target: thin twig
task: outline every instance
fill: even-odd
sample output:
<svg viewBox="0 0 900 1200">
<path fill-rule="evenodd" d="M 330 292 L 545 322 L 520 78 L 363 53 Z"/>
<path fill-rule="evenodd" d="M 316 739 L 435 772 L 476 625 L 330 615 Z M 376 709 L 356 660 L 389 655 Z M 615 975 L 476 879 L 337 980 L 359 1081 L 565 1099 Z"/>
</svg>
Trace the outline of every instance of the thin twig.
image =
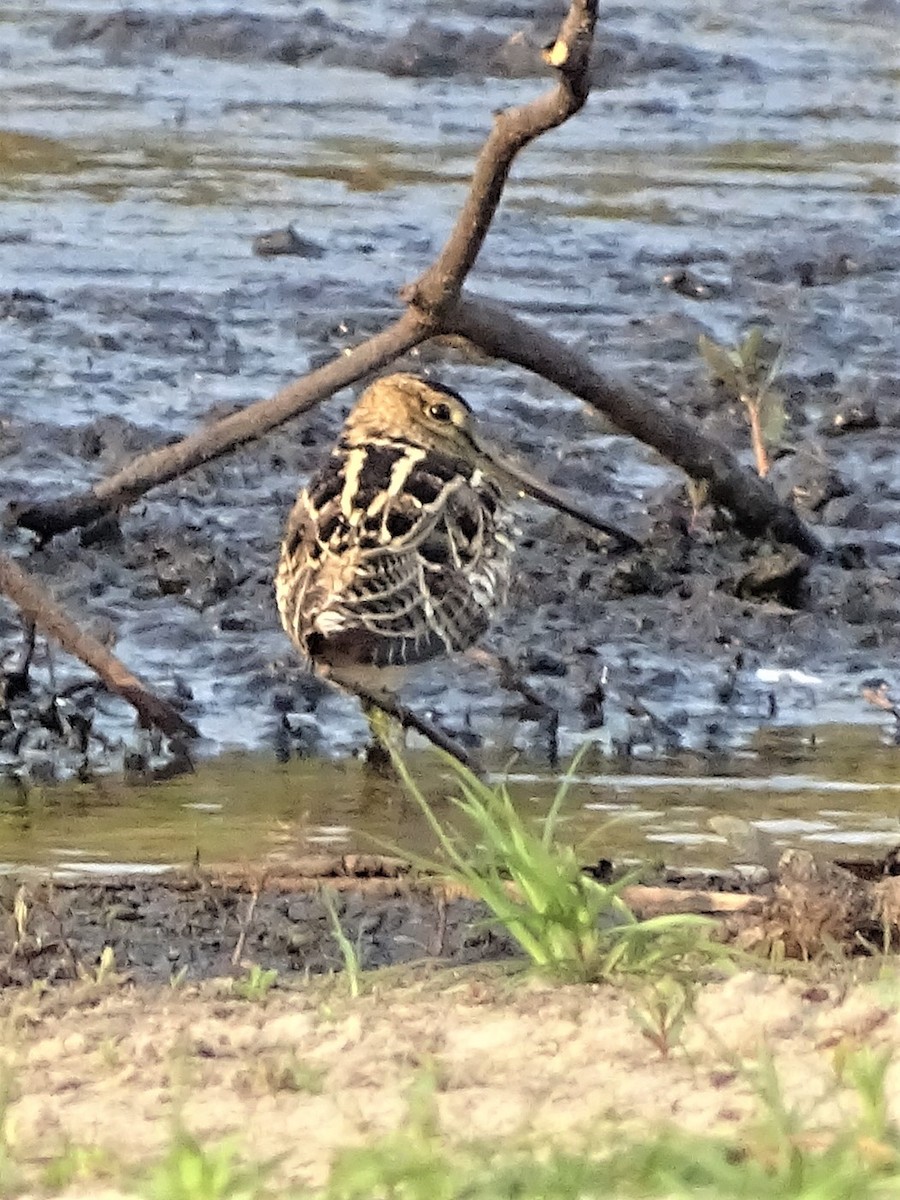
<svg viewBox="0 0 900 1200">
<path fill-rule="evenodd" d="M 440 728 L 403 704 L 398 698 L 389 692 L 371 689 L 356 680 L 341 675 L 340 671 L 330 668 L 326 678 L 356 696 L 365 704 L 379 709 L 395 719 L 405 729 L 413 729 L 418 732 L 436 747 L 476 774 L 480 774 L 479 768 L 465 750 Z"/>
<path fill-rule="evenodd" d="M 6 555 L 0 554 L 0 592 L 17 606 L 26 619 L 60 644 L 63 649 L 94 670 L 109 690 L 128 702 L 138 712 L 143 724 L 157 726 L 166 736 L 199 737 L 196 727 L 186 720 L 166 701 L 154 693 L 99 641 L 76 624 L 38 582 Z"/>
<path fill-rule="evenodd" d="M 573 0 L 553 44 L 545 53 L 545 60 L 559 71 L 558 82 L 550 91 L 522 106 L 503 110 L 496 114 L 493 127 L 476 162 L 468 192 L 453 228 L 437 259 L 418 280 L 401 293 L 403 299 L 432 319 L 438 318 L 444 308 L 454 300 L 476 260 L 499 204 L 512 162 L 522 148 L 549 130 L 560 125 L 580 110 L 588 97 L 590 85 L 590 55 L 597 12 L 597 0 Z"/>
<path fill-rule="evenodd" d="M 761 478 L 765 478 L 769 472 L 769 458 L 761 423 L 760 408 L 760 396 L 758 395 L 754 398 L 741 394 L 741 399 L 746 407 L 751 438 L 751 442 L 757 473 Z"/>
<path fill-rule="evenodd" d="M 261 884 L 257 883 L 250 896 L 244 918 L 241 922 L 239 933 L 231 958 L 231 964 L 234 968 L 239 965 L 243 955 L 247 937 L 252 924 L 259 898 Z"/>
</svg>

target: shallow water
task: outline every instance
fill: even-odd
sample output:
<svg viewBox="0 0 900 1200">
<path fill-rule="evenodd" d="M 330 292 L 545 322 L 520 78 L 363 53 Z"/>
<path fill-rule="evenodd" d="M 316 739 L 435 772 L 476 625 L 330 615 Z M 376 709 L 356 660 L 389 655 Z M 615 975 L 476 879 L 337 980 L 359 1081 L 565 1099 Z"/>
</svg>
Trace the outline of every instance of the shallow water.
<svg viewBox="0 0 900 1200">
<path fill-rule="evenodd" d="M 62 786 L 24 793 L 0 788 L 0 835 L 6 872 L 32 865 L 59 876 L 114 873 L 188 865 L 195 857 L 204 866 L 239 865 L 249 869 L 286 869 L 301 855 L 366 851 L 433 856 L 435 841 L 416 803 L 394 782 L 373 778 L 360 763 L 296 762 L 277 767 L 255 755 L 225 755 L 201 765 L 196 775 L 148 785 L 125 786 L 109 779 L 94 785 Z M 828 726 L 810 730 L 784 729 L 739 757 L 684 756 L 663 762 L 634 762 L 613 768 L 603 759 L 587 754 L 570 783 L 566 831 L 588 862 L 606 856 L 620 864 L 632 860 L 713 867 L 777 856 L 781 847 L 800 845 L 831 857 L 876 856 L 900 842 L 900 758 L 896 747 L 881 743 L 874 730 Z M 559 783 L 545 773 L 523 771 L 514 764 L 507 780 L 521 810 L 541 820 Z M 445 798 L 455 790 L 452 776 L 435 771 L 433 757 L 421 753 L 410 757 L 410 766 L 441 819 L 466 832 Z M 722 817 L 758 830 L 749 850 L 746 838 L 736 846 L 718 828 Z"/>
<path fill-rule="evenodd" d="M 429 262 L 445 235 L 494 108 L 531 98 L 544 83 L 466 73 L 405 78 L 312 58 L 298 66 L 149 49 L 140 39 L 121 47 L 54 43 L 69 17 L 101 11 L 77 1 L 38 3 L 0 3 L 0 288 L 40 292 L 42 316 L 16 311 L 0 324 L 1 501 L 93 481 L 145 446 L 193 428 L 210 407 L 249 403 L 385 323 L 395 310 L 395 291 Z M 896 371 L 896 233 L 900 220 L 895 8 L 840 1 L 793 4 L 657 2 L 612 10 L 602 31 L 639 42 L 622 71 L 594 93 L 585 112 L 522 156 L 472 281 L 477 290 L 509 301 L 606 363 L 686 405 L 695 394 L 698 331 L 729 339 L 762 312 L 787 334 L 787 365 L 802 381 L 832 372 L 842 394 Z M 364 733 L 354 706 L 337 698 L 317 703 L 312 721 L 270 598 L 271 565 L 291 495 L 335 429 L 335 404 L 303 425 L 156 493 L 127 516 L 124 546 L 81 551 L 65 540 L 30 559 L 62 596 L 116 631 L 118 653 L 159 688 L 188 687 L 209 751 L 222 753 L 194 777 L 142 790 L 112 783 L 57 789 L 6 806 L 3 858 L 58 867 L 68 861 L 184 862 L 198 845 L 203 859 L 267 858 L 319 837 L 343 849 L 363 830 L 397 842 L 417 825 L 407 802 L 366 792 L 351 753 Z M 820 842 L 892 837 L 891 755 L 869 723 L 853 734 L 866 771 L 809 741 L 819 721 L 866 721 L 858 684 L 891 662 L 896 597 L 866 602 L 855 626 L 823 607 L 803 622 L 766 609 L 714 608 L 678 620 L 655 598 L 621 596 L 577 608 L 579 564 L 549 565 L 535 554 L 525 564 L 527 601 L 497 626 L 498 648 L 513 655 L 560 648 L 571 673 L 548 684 L 560 709 L 565 750 L 584 740 L 580 701 L 607 668 L 613 721 L 634 693 L 676 724 L 689 755 L 621 769 L 606 764 L 576 801 L 586 830 L 612 810 L 619 853 L 713 858 L 724 852 L 704 823 L 714 808 L 786 822 L 775 833 Z M 448 376 L 543 473 L 628 525 L 674 473 L 649 453 L 586 418 L 578 404 L 507 368 L 455 363 Z M 897 580 L 900 545 L 893 485 L 898 472 L 889 429 L 880 455 L 829 446 L 847 480 L 872 504 L 867 524 L 837 531 L 864 544 L 887 580 Z M 504 700 L 476 673 L 426 674 L 420 693 L 451 726 L 497 727 Z M 781 723 L 802 725 L 803 768 L 782 769 L 780 748 L 752 749 L 769 701 L 752 674 L 757 666 L 812 669 L 819 686 L 777 688 Z M 421 5 L 322 5 L 328 18 L 369 32 L 374 50 L 421 15 Z M 271 762 L 286 693 L 310 725 L 301 751 L 342 756 L 344 763 Z M 323 249 L 318 259 L 255 259 L 251 237 L 289 222 Z M 699 306 L 661 285 L 663 271 L 679 261 L 725 287 L 717 300 Z M 472 2 L 441 18 L 461 30 L 530 31 L 514 4 L 484 20 Z M 746 688 L 724 714 L 717 693 L 738 647 L 747 654 Z M 120 750 L 133 740 L 129 714 L 101 704 L 101 720 Z M 809 252 L 822 286 L 802 287 L 780 268 Z M 817 421 L 833 399 L 810 385 L 796 428 Z M 216 4 L 144 4 L 145 14 L 216 13 Z M 253 14 L 296 22 L 296 5 L 257 0 Z M 172 559 L 188 580 L 183 590 L 159 583 L 157 566 Z M 205 585 L 197 561 L 226 576 L 225 596 Z M 516 791 L 546 800 L 550 781 L 518 780 Z M 336 32 L 333 50 L 348 55 L 354 39 Z M 80 671 L 55 661 L 60 684 Z M 703 783 L 665 783 L 671 771 Z"/>
</svg>

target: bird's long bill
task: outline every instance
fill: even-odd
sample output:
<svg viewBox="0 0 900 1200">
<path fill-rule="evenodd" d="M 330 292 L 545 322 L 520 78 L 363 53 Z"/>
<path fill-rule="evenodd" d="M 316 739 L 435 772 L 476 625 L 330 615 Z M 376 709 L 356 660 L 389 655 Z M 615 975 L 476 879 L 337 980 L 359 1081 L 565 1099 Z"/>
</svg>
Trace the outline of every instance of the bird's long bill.
<svg viewBox="0 0 900 1200">
<path fill-rule="evenodd" d="M 498 482 L 528 495 L 534 499 L 567 515 L 596 531 L 615 538 L 623 544 L 636 548 L 640 546 L 639 542 L 629 534 L 606 522 L 577 505 L 550 485 L 543 483 L 517 464 L 512 463 L 493 447 L 485 444 L 479 438 L 478 449 L 491 466 L 492 471 Z"/>
</svg>

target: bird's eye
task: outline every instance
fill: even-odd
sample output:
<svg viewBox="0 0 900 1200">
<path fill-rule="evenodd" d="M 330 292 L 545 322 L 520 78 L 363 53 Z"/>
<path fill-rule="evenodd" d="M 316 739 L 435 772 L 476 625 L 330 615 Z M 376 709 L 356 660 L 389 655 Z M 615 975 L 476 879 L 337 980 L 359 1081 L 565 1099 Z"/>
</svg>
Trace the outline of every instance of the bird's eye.
<svg viewBox="0 0 900 1200">
<path fill-rule="evenodd" d="M 428 411 L 429 416 L 435 420 L 441 422 L 449 422 L 452 418 L 452 413 L 449 405 L 442 402 L 438 402 L 429 406 Z"/>
</svg>

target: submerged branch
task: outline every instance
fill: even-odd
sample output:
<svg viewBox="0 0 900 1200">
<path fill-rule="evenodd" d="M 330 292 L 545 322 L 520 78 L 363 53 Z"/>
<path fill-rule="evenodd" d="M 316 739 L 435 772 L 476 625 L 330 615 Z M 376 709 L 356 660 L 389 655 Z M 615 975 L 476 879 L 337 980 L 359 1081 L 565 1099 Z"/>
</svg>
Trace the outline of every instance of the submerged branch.
<svg viewBox="0 0 900 1200">
<path fill-rule="evenodd" d="M 154 693 L 99 641 L 76 624 L 38 582 L 6 555 L 0 554 L 0 592 L 19 608 L 26 620 L 57 642 L 68 653 L 77 658 L 97 674 L 108 690 L 118 695 L 135 709 L 144 725 L 155 726 L 168 736 L 199 737 L 197 729 L 187 721 L 166 701 Z"/>
</svg>

